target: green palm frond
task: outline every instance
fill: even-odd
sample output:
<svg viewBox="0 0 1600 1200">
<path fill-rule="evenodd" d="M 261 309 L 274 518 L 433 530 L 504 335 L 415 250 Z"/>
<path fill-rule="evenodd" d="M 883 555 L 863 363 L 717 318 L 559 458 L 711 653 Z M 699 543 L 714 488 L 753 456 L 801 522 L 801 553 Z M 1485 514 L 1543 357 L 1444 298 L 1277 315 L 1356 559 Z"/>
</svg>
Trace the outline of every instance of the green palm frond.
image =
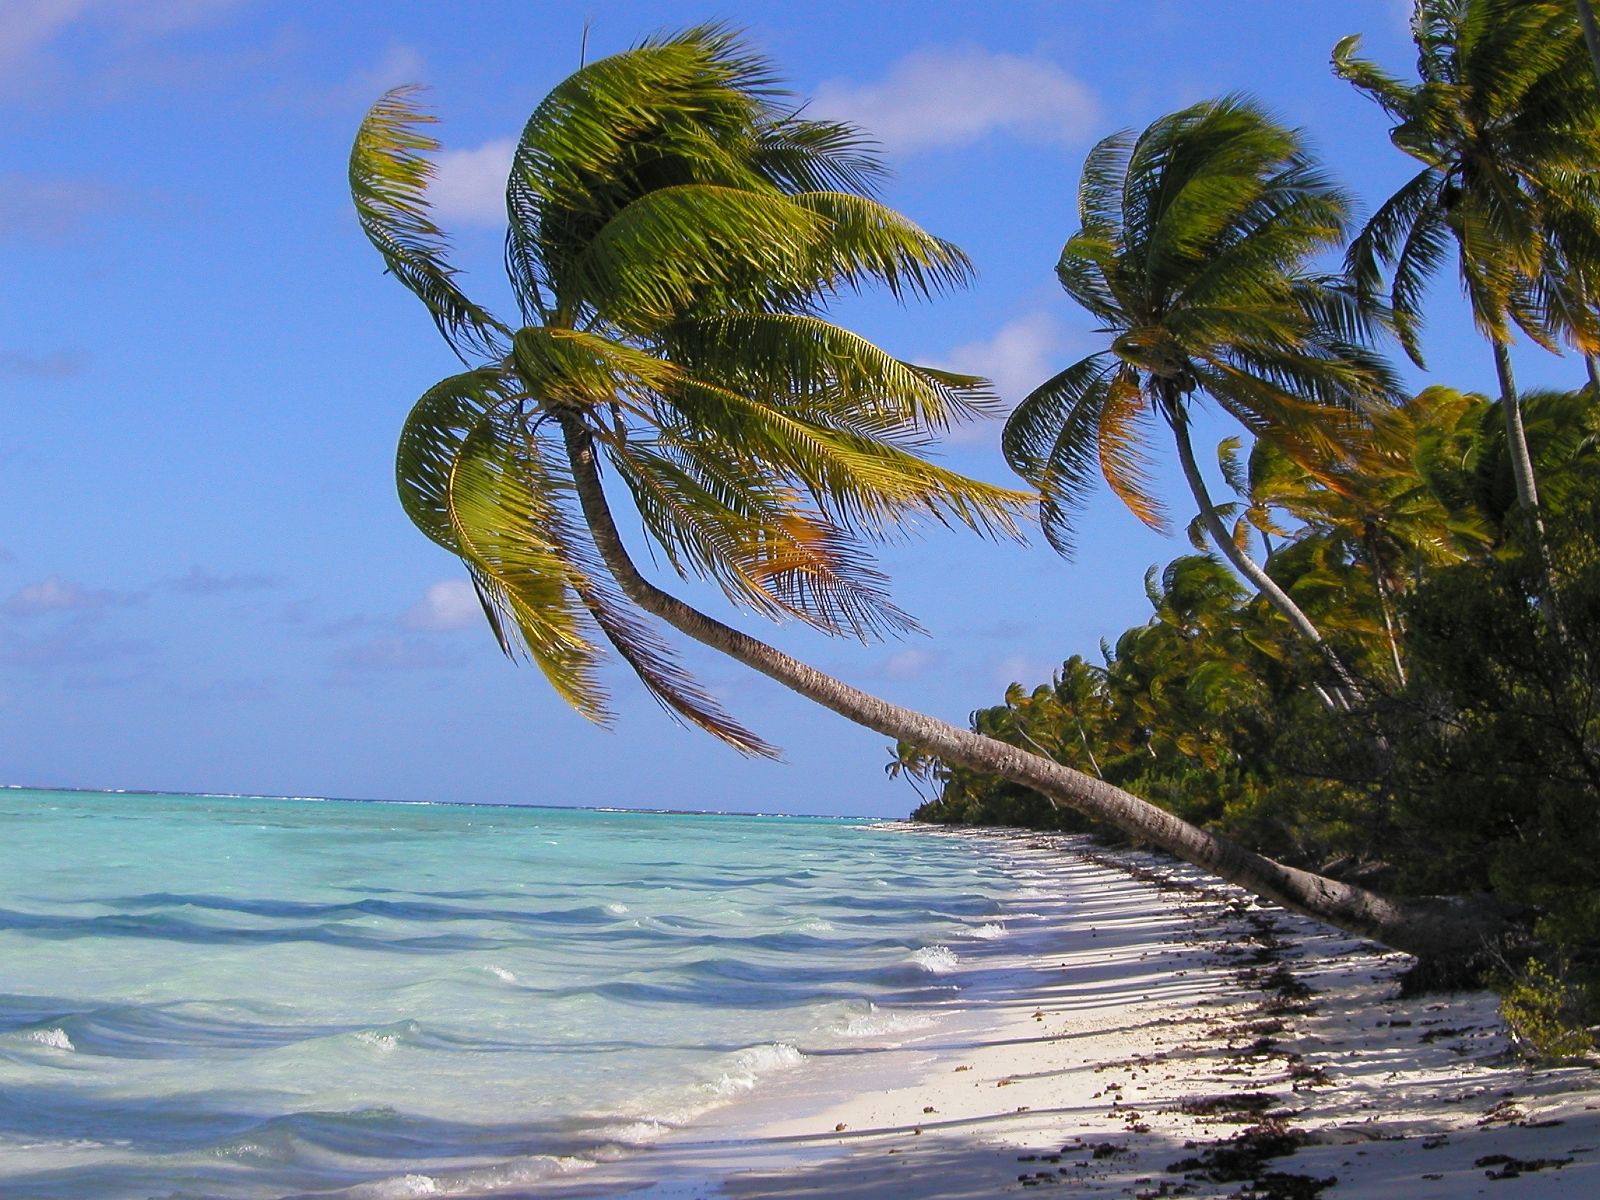
<svg viewBox="0 0 1600 1200">
<path fill-rule="evenodd" d="M 909 435 L 920 441 L 967 420 L 996 415 L 999 403 L 984 379 L 913 365 L 890 355 L 863 337 L 810 314 L 739 312 L 686 321 L 666 335 L 674 358 L 699 377 L 746 390 L 784 408 L 826 423 L 833 417 L 855 421 L 877 418 L 882 436 Z"/>
<path fill-rule="evenodd" d="M 870 197 L 842 192 L 817 191 L 795 194 L 793 202 L 827 220 L 828 236 L 813 259 L 813 287 L 832 290 L 841 287 L 860 289 L 871 284 L 883 284 L 896 299 L 928 295 L 966 285 L 974 272 L 969 258 L 949 241 L 929 235 L 915 223 Z"/>
<path fill-rule="evenodd" d="M 436 119 L 417 104 L 415 86 L 389 90 L 369 111 L 358 132 L 349 157 L 349 183 L 360 226 L 383 257 L 389 271 L 422 301 L 445 338 L 463 359 L 469 354 L 497 357 L 509 332 L 490 314 L 467 299 L 454 283 L 457 272 L 447 261 L 448 240 L 431 219 L 426 193 L 435 168 L 427 156 L 439 149 L 439 143 L 421 130 Z"/>
<path fill-rule="evenodd" d="M 634 441 L 606 440 L 606 449 L 621 478 L 628 486 L 645 527 L 681 576 L 702 576 L 716 581 L 730 600 L 770 617 L 793 616 L 827 632 L 848 632 L 865 641 L 879 636 L 917 631 L 917 623 L 890 601 L 885 580 L 846 531 L 833 525 L 786 487 L 756 482 L 755 476 L 732 477 L 713 454 L 697 453 L 692 443 L 666 441 L 661 449 L 649 449 Z"/>
<path fill-rule="evenodd" d="M 844 528 L 871 537 L 888 537 L 906 517 L 923 512 L 943 524 L 956 523 L 988 536 L 1020 537 L 1018 514 L 1033 502 L 1033 494 L 983 483 L 948 470 L 881 439 L 829 427 L 786 412 L 737 391 L 686 377 L 675 386 L 671 399 L 675 410 L 698 437 L 714 436 L 739 449 L 742 454 L 804 487 L 823 514 Z"/>
<path fill-rule="evenodd" d="M 1392 267 L 1391 301 L 1401 342 L 1416 360 L 1421 295 L 1454 243 L 1461 277 L 1480 330 L 1492 340 L 1507 341 L 1511 322 L 1537 342 L 1553 347 L 1560 338 L 1581 346 L 1591 341 L 1594 249 L 1600 242 L 1600 200 L 1592 170 L 1600 140 L 1600 106 L 1575 11 L 1565 0 L 1417 0 L 1413 34 L 1419 49 L 1417 83 L 1405 83 L 1356 56 L 1357 41 L 1348 37 L 1335 49 L 1335 72 L 1374 98 L 1395 121 L 1390 138 L 1398 147 L 1425 167 L 1382 205 L 1350 247 L 1348 264 L 1359 287 L 1375 290 L 1383 267 Z"/>
<path fill-rule="evenodd" d="M 1034 495 L 975 481 L 928 461 L 920 452 L 956 422 L 993 414 L 997 403 L 986 380 L 903 361 L 825 319 L 824 304 L 838 292 L 880 284 L 902 300 L 965 283 L 972 265 L 960 251 L 872 198 L 883 170 L 871 141 L 849 124 L 811 119 L 781 91 L 771 67 L 726 26 L 703 26 L 659 37 L 584 67 L 553 89 L 524 125 L 507 182 L 506 268 L 525 326 L 512 333 L 469 304 L 455 288 L 442 234 L 427 216 L 429 118 L 403 89 L 373 108 L 351 161 L 360 219 L 402 281 L 422 296 L 455 348 L 489 357 L 493 365 L 446 380 L 418 401 L 402 435 L 396 475 L 405 509 L 428 536 L 463 559 L 503 649 L 535 659 L 566 699 L 596 720 L 606 716 L 597 674 L 603 637 L 670 712 L 752 754 L 772 753 L 686 675 L 630 601 L 644 584 L 619 568 L 620 588 L 578 510 L 609 528 L 589 452 L 605 456 L 608 478 L 628 489 L 646 535 L 672 569 L 716 582 L 732 601 L 769 617 L 797 617 L 825 631 L 867 637 L 913 630 L 865 548 L 927 519 L 1015 537 Z M 545 446 L 559 428 L 564 459 Z"/>
<path fill-rule="evenodd" d="M 1074 549 L 1072 523 L 1099 475 L 1099 423 L 1118 364 L 1109 354 L 1092 355 L 1057 374 L 1022 400 L 1009 418 L 1002 433 L 1002 450 L 1013 469 L 1040 490 L 1040 521 L 1048 542 L 1061 553 L 1070 557 Z"/>
</svg>

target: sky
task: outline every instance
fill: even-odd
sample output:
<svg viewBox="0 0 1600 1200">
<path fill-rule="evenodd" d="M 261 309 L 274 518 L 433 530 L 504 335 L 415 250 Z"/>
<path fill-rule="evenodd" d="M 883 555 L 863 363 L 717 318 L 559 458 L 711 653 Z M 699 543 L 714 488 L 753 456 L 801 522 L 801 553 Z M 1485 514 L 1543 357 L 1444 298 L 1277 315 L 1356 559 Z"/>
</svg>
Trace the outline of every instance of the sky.
<svg viewBox="0 0 1600 1200">
<path fill-rule="evenodd" d="M 853 120 L 877 138 L 893 171 L 887 202 L 968 251 L 979 271 L 971 289 L 901 309 L 884 297 L 851 298 L 834 316 L 902 357 L 991 376 L 1008 404 L 1098 344 L 1091 321 L 1062 295 L 1051 269 L 1075 222 L 1074 190 L 1084 154 L 1097 139 L 1206 98 L 1246 90 L 1297 127 L 1369 210 L 1408 176 L 1381 112 L 1327 69 L 1333 43 L 1360 31 L 1368 54 L 1404 75 L 1412 66 L 1402 0 L 1060 0 L 1036 3 L 618 0 L 599 7 L 548 0 L 440 4 L 419 0 L 0 0 L 0 387 L 0 784 L 900 816 L 917 797 L 885 776 L 886 742 L 694 646 L 682 657 L 740 718 L 786 752 L 781 762 L 752 761 L 671 722 L 627 676 L 612 674 L 617 722 L 601 730 L 565 708 L 535 669 L 506 661 L 483 626 L 460 565 L 413 530 L 393 494 L 394 441 L 410 404 L 457 365 L 415 300 L 389 278 L 352 218 L 344 169 L 364 109 L 391 85 L 425 83 L 445 145 L 433 196 L 475 298 L 510 312 L 499 264 L 504 167 L 527 112 L 583 59 L 603 57 L 653 32 L 721 19 L 742 27 L 816 113 Z M 1083 515 L 1077 558 L 936 529 L 883 550 L 897 602 L 920 618 L 927 635 L 871 646 L 728 613 L 718 594 L 656 574 L 686 597 L 865 689 L 959 723 L 1015 680 L 1030 685 L 1148 616 L 1144 572 L 1190 550 L 1184 538 L 1155 535 L 1102 492 Z M 1446 274 L 1432 290 L 1426 372 L 1407 367 L 1408 381 L 1491 390 L 1492 364 Z M 957 431 L 940 461 L 985 479 L 1010 483 L 993 422 Z M 1524 345 L 1515 354 L 1523 385 L 1576 386 L 1582 368 Z M 1169 447 L 1157 446 L 1158 478 L 1180 528 L 1192 515 Z M 1199 427 L 1212 443 L 1233 431 L 1216 418 Z"/>
</svg>

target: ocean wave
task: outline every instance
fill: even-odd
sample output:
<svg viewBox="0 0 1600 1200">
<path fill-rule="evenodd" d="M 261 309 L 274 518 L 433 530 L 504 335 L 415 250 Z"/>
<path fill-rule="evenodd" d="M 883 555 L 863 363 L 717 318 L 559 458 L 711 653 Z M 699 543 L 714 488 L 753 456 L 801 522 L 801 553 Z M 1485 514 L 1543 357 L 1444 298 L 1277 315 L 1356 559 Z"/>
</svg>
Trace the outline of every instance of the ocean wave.
<svg viewBox="0 0 1600 1200">
<path fill-rule="evenodd" d="M 933 974 L 947 974 L 957 969 L 959 962 L 957 954 L 946 945 L 932 945 L 918 950 L 910 956 L 910 961 L 916 964 L 926 971 Z"/>
<path fill-rule="evenodd" d="M 1000 923 L 992 922 L 967 930 L 968 936 L 982 940 L 997 940 L 1007 936 L 1007 929 Z"/>
<path fill-rule="evenodd" d="M 839 1031 L 844 1037 L 852 1039 L 874 1039 L 924 1030 L 935 1024 L 935 1018 L 922 1014 L 908 1013 L 881 1008 L 877 1005 L 869 1002 L 866 1011 L 849 1014 Z"/>
<path fill-rule="evenodd" d="M 764 1076 L 788 1070 L 802 1064 L 807 1057 L 793 1045 L 788 1043 L 772 1043 L 745 1048 L 734 1055 L 734 1062 L 713 1082 L 705 1086 L 712 1096 L 729 1097 L 753 1089 Z"/>
<path fill-rule="evenodd" d="M 51 1048 L 70 1052 L 76 1049 L 67 1032 L 58 1026 L 49 1028 L 32 1030 L 25 1034 L 28 1040 Z"/>
</svg>

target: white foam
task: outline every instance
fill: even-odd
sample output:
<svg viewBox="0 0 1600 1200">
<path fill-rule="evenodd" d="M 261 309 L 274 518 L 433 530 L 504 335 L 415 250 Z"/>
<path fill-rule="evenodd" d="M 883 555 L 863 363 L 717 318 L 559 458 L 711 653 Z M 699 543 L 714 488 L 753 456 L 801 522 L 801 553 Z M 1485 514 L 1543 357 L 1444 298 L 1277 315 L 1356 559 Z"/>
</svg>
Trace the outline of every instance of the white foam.
<svg viewBox="0 0 1600 1200">
<path fill-rule="evenodd" d="M 47 1029 L 30 1031 L 27 1036 L 32 1041 L 55 1049 L 67 1051 L 75 1051 L 74 1046 L 65 1030 L 57 1027 Z"/>
<path fill-rule="evenodd" d="M 945 974 L 955 970 L 959 962 L 958 957 L 948 946 L 935 945 L 921 948 L 910 956 L 910 960 L 931 974 Z"/>
<path fill-rule="evenodd" d="M 621 916 L 627 914 L 630 910 L 627 905 L 619 902 L 611 902 L 604 906 L 606 912 L 614 916 Z"/>
<path fill-rule="evenodd" d="M 806 1057 L 794 1046 L 787 1043 L 773 1043 L 746 1048 L 736 1053 L 734 1066 L 708 1087 L 711 1094 L 719 1096 L 732 1096 L 753 1088 L 761 1076 L 792 1068 L 802 1063 Z"/>
<path fill-rule="evenodd" d="M 829 932 L 834 930 L 835 926 L 826 920 L 818 918 L 804 921 L 796 927 L 797 931 L 811 933 Z"/>
<path fill-rule="evenodd" d="M 991 922 L 968 930 L 969 935 L 975 938 L 983 940 L 995 940 L 1005 937 L 1007 932 L 1003 924 Z"/>
<path fill-rule="evenodd" d="M 429 1176 L 416 1173 L 409 1173 L 403 1176 L 377 1181 L 360 1186 L 349 1193 L 352 1197 L 360 1197 L 367 1200 L 406 1200 L 406 1198 L 439 1195 L 441 1191 L 438 1182 Z"/>
<path fill-rule="evenodd" d="M 496 965 L 491 965 L 486 969 L 498 979 L 504 982 L 513 983 L 517 981 L 516 975 L 511 971 Z"/>
<path fill-rule="evenodd" d="M 375 1049 L 378 1053 L 386 1055 L 393 1052 L 398 1046 L 398 1038 L 391 1034 L 382 1034 L 371 1031 L 362 1031 L 356 1035 L 356 1040 Z"/>
<path fill-rule="evenodd" d="M 844 1036 L 850 1038 L 874 1038 L 923 1030 L 934 1024 L 934 1018 L 925 1015 L 904 1013 L 879 1008 L 876 1004 L 869 1004 L 868 1012 L 848 1017 L 842 1032 Z"/>
</svg>

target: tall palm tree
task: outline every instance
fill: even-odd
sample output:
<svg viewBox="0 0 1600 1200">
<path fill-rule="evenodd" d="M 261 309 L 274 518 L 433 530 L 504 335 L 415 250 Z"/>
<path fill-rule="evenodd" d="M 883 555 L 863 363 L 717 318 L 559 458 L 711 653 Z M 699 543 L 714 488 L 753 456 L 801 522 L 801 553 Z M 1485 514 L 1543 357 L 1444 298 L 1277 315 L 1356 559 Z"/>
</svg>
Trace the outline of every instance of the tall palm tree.
<svg viewBox="0 0 1600 1200">
<path fill-rule="evenodd" d="M 1600 350 L 1600 188 L 1594 167 L 1600 152 L 1600 92 L 1593 82 L 1580 24 L 1569 0 L 1417 0 L 1412 30 L 1418 49 L 1419 82 L 1410 84 L 1357 57 L 1360 36 L 1345 37 L 1333 50 L 1334 71 L 1376 101 L 1396 122 L 1389 135 L 1396 146 L 1424 166 L 1376 211 L 1348 250 L 1350 270 L 1363 289 L 1376 290 L 1384 267 L 1392 267 L 1391 301 L 1402 342 L 1419 365 L 1420 304 L 1427 280 L 1442 265 L 1453 241 L 1462 285 L 1480 332 L 1491 342 L 1520 505 L 1537 519 L 1538 497 L 1509 350 L 1514 328 L 1553 351 L 1563 339 L 1590 359 Z"/>
<path fill-rule="evenodd" d="M 1272 440 L 1310 470 L 1344 455 L 1344 433 L 1363 424 L 1363 410 L 1384 405 L 1395 392 L 1387 364 L 1365 346 L 1370 316 L 1339 280 L 1316 274 L 1306 265 L 1313 256 L 1341 243 L 1350 210 L 1346 198 L 1312 163 L 1297 136 L 1244 98 L 1203 102 L 1157 121 L 1135 139 L 1123 132 L 1100 141 L 1085 161 L 1078 197 L 1082 226 L 1065 244 L 1056 271 L 1063 288 L 1096 319 L 1110 344 L 1062 371 L 1029 394 L 1007 420 L 1002 444 L 1011 466 L 1042 491 L 1041 516 L 1048 538 L 1064 554 L 1072 550 L 1072 517 L 1100 476 L 1147 525 L 1165 529 L 1163 507 L 1151 493 L 1142 441 L 1153 417 L 1168 426 L 1202 522 L 1217 549 L 1327 661 L 1334 677 L 1333 695 L 1347 701 L 1356 683 L 1315 625 L 1226 528 L 1195 459 L 1190 433 L 1192 404 L 1208 398 L 1257 437 Z"/>
<path fill-rule="evenodd" d="M 608 640 L 669 709 L 751 754 L 770 750 L 689 681 L 647 624 L 651 616 L 859 724 L 954 764 L 1006 777 L 1270 897 L 1368 935 L 1424 953 L 1468 954 L 1481 940 L 1483 913 L 1455 902 L 1398 901 L 1277 863 L 1192 826 L 1098 779 L 870 695 L 829 676 L 679 600 L 642 575 L 619 533 L 602 471 L 623 488 L 669 566 L 718 581 L 731 600 L 766 615 L 792 615 L 828 631 L 866 635 L 911 623 L 888 599 L 862 543 L 918 515 L 1003 534 L 1032 496 L 964 479 L 919 455 L 931 435 L 985 402 L 980 382 L 904 363 L 823 318 L 822 303 L 837 291 L 880 281 L 898 295 L 919 295 L 964 279 L 966 259 L 868 195 L 878 164 L 853 128 L 798 116 L 766 66 L 724 29 L 703 26 L 585 66 L 539 104 L 521 135 L 508 186 L 507 262 L 525 323 L 513 330 L 461 293 L 426 204 L 432 142 L 410 92 L 390 92 L 366 117 L 351 155 L 351 181 L 359 219 L 393 275 L 417 295 L 469 368 L 427 391 L 406 421 L 397 458 L 398 490 L 415 524 L 466 563 L 502 647 L 524 649 L 576 707 L 596 718 L 605 714 L 593 673 L 599 636 Z"/>
</svg>

